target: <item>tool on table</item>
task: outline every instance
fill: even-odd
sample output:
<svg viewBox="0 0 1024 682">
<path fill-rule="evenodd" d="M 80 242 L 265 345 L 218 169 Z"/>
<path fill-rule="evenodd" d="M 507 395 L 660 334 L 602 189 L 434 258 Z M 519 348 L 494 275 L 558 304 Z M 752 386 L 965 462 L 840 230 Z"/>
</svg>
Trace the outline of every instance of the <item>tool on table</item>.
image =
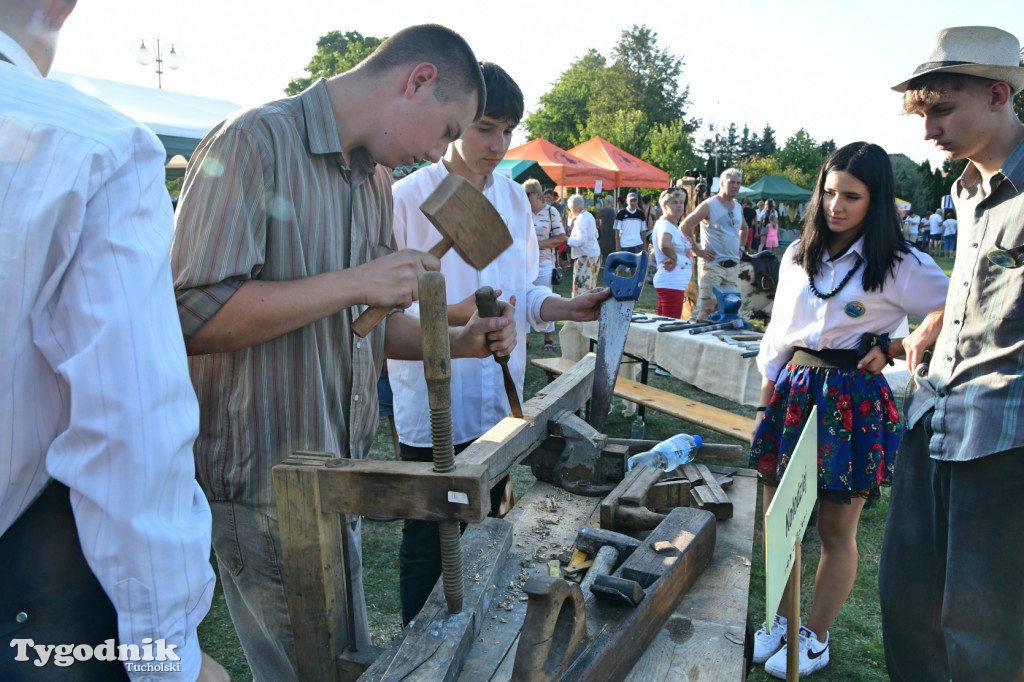
<svg viewBox="0 0 1024 682">
<path fill-rule="evenodd" d="M 745 328 L 747 323 L 740 319 L 737 319 L 726 322 L 714 324 L 696 329 L 690 330 L 689 334 L 699 334 L 706 333 L 722 329 L 741 329 Z"/>
<path fill-rule="evenodd" d="M 469 264 L 480 271 L 512 244 L 512 237 L 505 222 L 489 200 L 467 180 L 455 174 L 449 174 L 421 205 L 420 209 L 441 234 L 443 239 L 428 251 L 439 259 L 452 247 Z M 392 308 L 375 306 L 364 311 L 353 324 L 353 332 L 363 338 L 378 325 L 390 312 Z"/>
<path fill-rule="evenodd" d="M 716 312 L 710 314 L 708 318 L 711 322 L 722 323 L 734 320 L 739 319 L 738 312 L 742 303 L 742 296 L 740 292 L 734 288 L 726 286 L 714 285 L 712 289 L 717 301 L 718 306 Z"/>
<path fill-rule="evenodd" d="M 599 326 L 597 351 L 591 404 L 590 423 L 596 431 L 602 431 L 610 409 L 617 374 L 629 329 L 634 306 L 644 287 L 649 256 L 645 250 L 640 253 L 618 252 L 610 254 L 606 260 L 604 276 L 605 282 L 611 290 L 611 297 L 602 304 Z"/>
<path fill-rule="evenodd" d="M 445 280 L 440 272 L 425 272 L 419 276 L 418 283 L 421 304 L 420 315 L 423 345 L 423 362 L 431 419 L 434 470 L 440 474 L 455 470 L 451 412 L 451 364 Z M 454 520 L 439 521 L 443 583 L 445 598 L 450 613 L 461 613 L 463 598 L 463 559 L 460 544 L 461 533 L 459 521 Z"/>
<path fill-rule="evenodd" d="M 631 317 L 631 323 L 649 323 L 657 321 L 672 321 L 676 319 L 665 316 L 657 315 L 652 315 L 645 313 L 634 313 Z"/>
<path fill-rule="evenodd" d="M 493 359 L 501 366 L 505 390 L 510 406 L 511 416 L 522 419 L 523 414 L 516 386 L 508 367 L 509 356 L 499 356 L 495 354 Z M 500 316 L 500 309 L 493 288 L 489 286 L 483 286 L 476 291 L 475 297 L 478 314 L 481 318 Z"/>
<path fill-rule="evenodd" d="M 694 329 L 712 325 L 714 322 L 704 321 L 699 322 L 693 321 L 678 321 L 659 325 L 658 332 L 667 332 Z"/>
</svg>

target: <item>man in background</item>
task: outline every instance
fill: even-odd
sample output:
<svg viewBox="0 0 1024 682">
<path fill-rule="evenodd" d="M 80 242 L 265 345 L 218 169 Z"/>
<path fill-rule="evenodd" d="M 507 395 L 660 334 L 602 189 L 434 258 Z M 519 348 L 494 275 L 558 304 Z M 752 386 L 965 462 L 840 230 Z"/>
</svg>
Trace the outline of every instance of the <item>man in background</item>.
<svg viewBox="0 0 1024 682">
<path fill-rule="evenodd" d="M 639 207 L 639 197 L 636 191 L 630 191 L 626 198 L 626 207 L 618 212 L 614 225 L 616 244 L 616 251 L 626 251 L 632 253 L 639 253 L 644 247 L 647 231 L 646 216 Z"/>
<path fill-rule="evenodd" d="M 211 511 L 194 478 L 193 445 L 199 418 L 175 311 L 168 260 L 173 217 L 165 184 L 164 149 L 149 129 L 65 84 L 46 79 L 54 58 L 58 35 L 75 6 L 74 0 L 0 0 L 0 137 L 4 151 L 0 156 L 0 238 L 4 243 L 0 293 L 5 319 L 0 328 L 0 550 L 0 679 L 175 680 L 227 680 L 226 671 L 200 651 L 196 628 L 210 607 L 215 578 L 209 562 Z M 43 667 L 38 648 L 71 645 L 94 653 L 56 668 L 53 654 Z M 117 654 L 116 644 L 153 650 L 159 661 L 99 660 Z M 168 670 L 141 670 L 156 664 Z"/>
<path fill-rule="evenodd" d="M 703 201 L 681 223 L 680 230 L 691 243 L 695 244 L 694 227 L 701 225 L 701 248 L 694 247 L 693 252 L 698 258 L 698 278 L 699 296 L 697 320 L 704 321 L 715 310 L 716 300 L 713 290 L 714 285 L 724 285 L 735 289 L 739 288 L 739 260 L 742 254 L 741 245 L 746 244 L 746 229 L 740 204 L 735 199 L 741 185 L 742 171 L 730 167 L 721 173 L 719 193 Z"/>
</svg>

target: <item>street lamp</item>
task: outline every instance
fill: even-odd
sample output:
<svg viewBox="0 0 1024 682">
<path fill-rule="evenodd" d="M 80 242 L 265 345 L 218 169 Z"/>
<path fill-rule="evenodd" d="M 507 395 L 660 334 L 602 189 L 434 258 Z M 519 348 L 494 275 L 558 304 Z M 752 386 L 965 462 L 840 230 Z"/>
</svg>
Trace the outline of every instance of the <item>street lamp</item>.
<svg viewBox="0 0 1024 682">
<path fill-rule="evenodd" d="M 156 68 L 156 72 L 158 76 L 158 88 L 162 88 L 162 77 L 164 65 L 173 70 L 180 68 L 183 63 L 183 58 L 180 52 L 176 49 L 173 43 L 165 59 L 162 56 L 159 38 L 156 41 L 156 47 L 155 52 L 148 47 L 144 39 L 140 39 L 134 46 L 133 52 L 137 61 L 142 65 L 146 66 L 154 62 L 155 56 Z"/>
</svg>

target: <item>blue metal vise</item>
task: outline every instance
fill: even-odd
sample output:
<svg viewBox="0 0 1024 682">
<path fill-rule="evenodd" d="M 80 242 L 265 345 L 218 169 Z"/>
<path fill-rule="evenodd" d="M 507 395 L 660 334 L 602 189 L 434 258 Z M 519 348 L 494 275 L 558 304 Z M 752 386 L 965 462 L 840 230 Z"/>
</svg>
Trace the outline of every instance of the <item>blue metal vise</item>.
<svg viewBox="0 0 1024 682">
<path fill-rule="evenodd" d="M 713 289 L 718 305 L 717 312 L 713 313 L 708 316 L 708 320 L 717 323 L 724 323 L 742 319 L 737 315 L 742 302 L 741 292 L 731 287 L 715 285 Z M 745 321 L 742 327 L 746 328 L 749 326 Z"/>
</svg>

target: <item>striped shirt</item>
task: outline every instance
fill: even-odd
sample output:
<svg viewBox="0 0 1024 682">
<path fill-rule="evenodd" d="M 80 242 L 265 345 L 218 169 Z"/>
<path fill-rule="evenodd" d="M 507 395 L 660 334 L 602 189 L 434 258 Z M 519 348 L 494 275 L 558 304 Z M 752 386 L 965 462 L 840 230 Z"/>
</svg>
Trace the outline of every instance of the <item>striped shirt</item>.
<svg viewBox="0 0 1024 682">
<path fill-rule="evenodd" d="M 944 320 L 926 377 L 917 376 L 918 388 L 905 405 L 908 423 L 912 426 L 933 407 L 932 425 L 935 433 L 930 443 L 931 456 L 940 460 L 965 461 L 1024 446 L 1024 270 L 1000 267 L 988 261 L 987 254 L 995 249 L 1008 249 L 1024 245 L 1024 141 L 1017 146 L 992 180 L 992 193 L 983 196 L 980 172 L 970 162 L 952 190 L 960 228 L 960 236 L 944 314 Z"/>
<path fill-rule="evenodd" d="M 181 659 L 181 672 L 130 674 L 151 679 L 195 679 L 201 666 L 196 627 L 208 611 L 215 580 L 209 561 L 211 524 L 210 510 L 196 482 L 191 448 L 198 429 L 198 412 L 173 299 L 168 254 L 172 229 L 171 205 L 164 183 L 164 150 L 149 129 L 65 84 L 41 78 L 29 56 L 1 32 L 0 50 L 12 63 L 0 62 L 0 141 L 0 311 L 0 534 L 4 533 L 54 478 L 68 486 L 82 552 L 118 614 L 119 642 L 142 647 L 144 638 L 165 639 Z M 22 608 L 0 603 L 5 628 Z M 34 569 L 32 546 L 19 558 Z"/>
<path fill-rule="evenodd" d="M 344 162 L 337 124 L 323 80 L 301 94 L 243 111 L 215 127 L 203 141 L 188 167 L 178 210 L 171 259 L 179 313 L 186 338 L 193 336 L 246 280 L 292 281 L 364 263 L 392 251 L 392 203 L 389 173 L 360 149 L 353 151 L 350 166 Z M 297 450 L 317 450 L 360 459 L 369 451 L 377 425 L 376 381 L 383 359 L 383 324 L 362 340 L 353 335 L 350 324 L 362 306 L 345 310 L 254 347 L 190 358 L 191 377 L 200 402 L 200 430 L 195 449 L 198 479 L 209 499 L 241 503 L 276 518 L 271 468 Z"/>
</svg>

